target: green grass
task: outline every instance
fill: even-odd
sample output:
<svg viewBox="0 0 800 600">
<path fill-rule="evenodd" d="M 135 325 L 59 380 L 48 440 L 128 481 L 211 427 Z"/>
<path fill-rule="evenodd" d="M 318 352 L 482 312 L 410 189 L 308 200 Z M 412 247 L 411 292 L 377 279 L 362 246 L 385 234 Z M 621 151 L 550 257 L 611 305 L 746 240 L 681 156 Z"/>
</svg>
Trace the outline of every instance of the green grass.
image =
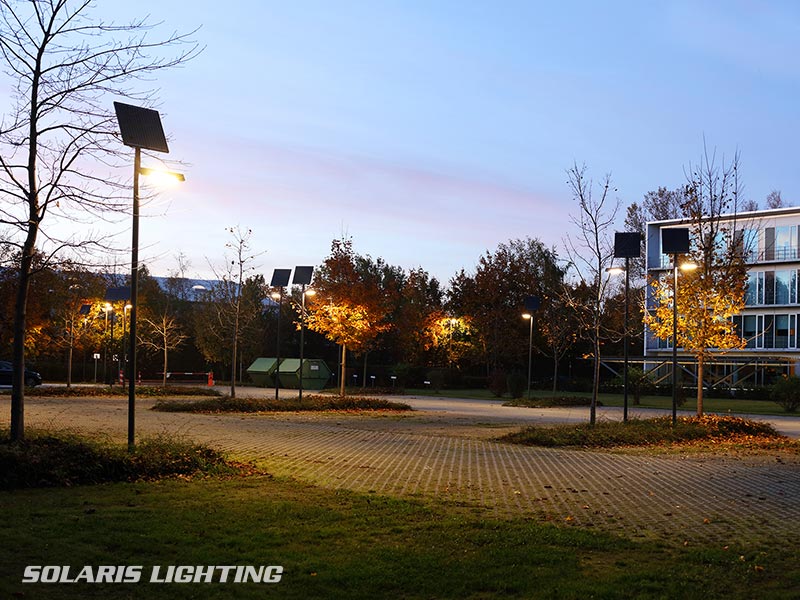
<svg viewBox="0 0 800 600">
<path fill-rule="evenodd" d="M 162 401 L 153 406 L 153 410 L 167 412 L 217 413 L 226 412 L 241 412 L 245 413 L 262 412 L 311 411 L 343 411 L 376 410 L 406 411 L 412 409 L 409 405 L 391 401 L 381 398 L 375 398 L 356 396 L 346 396 L 320 395 L 304 395 L 302 402 L 297 398 L 289 399 L 259 398 L 261 399 L 224 397 L 190 401 Z"/>
<path fill-rule="evenodd" d="M 749 414 L 796 416 L 800 417 L 800 413 L 786 413 L 777 403 L 767 400 L 728 399 L 704 398 L 704 412 L 716 413 Z M 429 389 L 406 389 L 407 395 L 472 399 L 494 400 L 500 402 L 508 401 L 510 397 L 506 394 L 503 398 L 496 397 L 487 389 L 443 390 L 437 393 Z M 640 405 L 634 407 L 632 394 L 629 399 L 629 408 L 648 408 L 671 409 L 672 403 L 671 396 L 642 396 Z M 599 393 L 598 399 L 603 407 L 623 407 L 623 394 Z M 696 399 L 692 396 L 678 409 L 683 412 L 696 413 Z M 531 390 L 531 398 L 553 398 L 552 390 Z M 564 392 L 558 391 L 556 397 L 586 397 L 591 395 L 584 392 Z"/>
<path fill-rule="evenodd" d="M 521 598 L 600 599 L 681 598 L 693 599 L 793 598 L 800 581 L 800 570 L 792 547 L 765 548 L 753 543 L 740 546 L 679 546 L 636 540 L 523 517 L 500 520 L 491 517 L 485 509 L 332 490 L 265 476 L 255 469 L 234 470 L 235 477 L 157 478 L 176 473 L 214 472 L 221 459 L 212 450 L 181 441 L 163 439 L 139 445 L 132 459 L 148 481 L 83 486 L 71 476 L 61 480 L 62 487 L 0 491 L 0 510 L 3 516 L 3 543 L 0 547 L 0 597 L 63 599 L 282 598 Z M 67 467 L 92 470 L 95 463 L 127 454 L 123 449 L 69 435 L 31 432 L 24 444 L 0 443 L 0 448 L 29 455 L 26 467 L 58 472 Z M 216 565 L 282 566 L 284 570 L 279 583 L 149 583 L 154 566 L 160 566 L 162 575 L 169 565 L 209 566 Z M 86 566 L 116 565 L 141 567 L 142 579 L 139 583 L 97 584 L 78 583 L 22 584 L 23 575 L 28 565 L 71 567 L 72 578 Z M 753 425 L 740 419 L 719 419 L 713 426 L 720 435 L 751 433 Z M 12 462 L 3 457 L 0 467 L 7 470 Z"/>
<path fill-rule="evenodd" d="M 189 477 L 200 475 L 231 475 L 240 473 L 246 466 L 249 473 L 252 469 L 246 465 L 230 463 L 216 450 L 181 439 L 161 436 L 142 439 L 131 453 L 126 447 L 99 439 L 62 432 L 37 431 L 28 429 L 25 440 L 11 443 L 8 430 L 0 430 L 0 489 L 63 486 L 123 481 L 150 480 L 176 476 Z"/>
<path fill-rule="evenodd" d="M 702 417 L 679 417 L 673 426 L 671 416 L 666 416 L 649 419 L 631 419 L 626 423 L 615 421 L 601 421 L 593 425 L 586 423 L 526 427 L 519 431 L 502 437 L 500 441 L 528 445 L 558 447 L 610 448 L 620 446 L 650 446 L 668 444 L 695 444 L 709 442 L 716 445 L 737 446 L 752 448 L 776 448 L 800 451 L 798 442 L 781 435 L 769 424 L 731 416 L 706 415 Z"/>
<path fill-rule="evenodd" d="M 112 387 L 107 385 L 77 385 L 79 386 L 65 387 L 45 386 L 25 389 L 25 396 L 54 397 L 128 397 L 128 389 L 118 385 Z M 165 387 L 159 386 L 142 386 L 136 385 L 136 395 L 140 397 L 172 397 L 176 396 L 213 397 L 221 396 L 220 392 L 212 388 L 200 386 L 181 386 L 169 385 Z M 11 394 L 11 389 L 4 389 L 0 393 Z"/>
<path fill-rule="evenodd" d="M 4 527 L 0 558 L 0 597 L 48 598 L 54 600 L 81 598 L 125 599 L 130 598 L 178 599 L 277 598 L 285 599 L 348 598 L 494 598 L 623 599 L 670 598 L 695 599 L 794 598 L 800 582 L 800 572 L 793 548 L 671 547 L 651 542 L 633 542 L 605 534 L 543 523 L 527 518 L 496 520 L 463 508 L 323 489 L 285 480 L 254 477 L 228 480 L 170 481 L 0 493 Z M 151 584 L 147 582 L 153 565 L 228 565 L 282 565 L 285 571 L 279 584 Z M 25 565 L 142 565 L 145 580 L 136 584 L 20 584 Z"/>
</svg>

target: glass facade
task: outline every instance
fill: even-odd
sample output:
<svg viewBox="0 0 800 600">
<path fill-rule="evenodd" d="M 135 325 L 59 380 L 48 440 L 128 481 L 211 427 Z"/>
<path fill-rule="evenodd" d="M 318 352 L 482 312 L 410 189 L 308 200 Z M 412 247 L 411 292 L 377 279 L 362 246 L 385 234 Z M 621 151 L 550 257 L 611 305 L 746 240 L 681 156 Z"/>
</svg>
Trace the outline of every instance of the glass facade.
<svg viewBox="0 0 800 600">
<path fill-rule="evenodd" d="M 758 271 L 752 270 L 748 273 L 745 294 L 745 306 L 776 305 L 798 304 L 798 271 L 794 269 Z"/>
<path fill-rule="evenodd" d="M 748 349 L 768 351 L 787 351 L 800 352 L 800 335 L 797 330 L 800 320 L 800 294 L 798 278 L 800 271 L 800 208 L 794 213 L 783 213 L 778 216 L 770 215 L 753 217 L 746 228 L 736 229 L 732 238 L 741 250 L 748 265 L 745 293 L 745 309 L 742 314 L 731 317 L 739 335 L 743 338 Z M 646 344 L 647 348 L 653 350 L 671 348 L 671 340 L 658 340 L 649 333 Z M 659 265 L 656 260 L 648 267 L 653 268 L 672 269 L 671 257 L 661 255 Z M 726 242 L 719 236 L 714 242 L 717 251 L 721 250 Z M 654 298 L 648 297 L 648 308 L 652 303 Z M 665 276 L 663 271 L 658 275 Z"/>
<path fill-rule="evenodd" d="M 746 349 L 796 349 L 798 341 L 796 329 L 798 314 L 781 313 L 779 314 L 734 316 L 732 320 L 736 328 L 737 333 L 746 341 Z"/>
</svg>

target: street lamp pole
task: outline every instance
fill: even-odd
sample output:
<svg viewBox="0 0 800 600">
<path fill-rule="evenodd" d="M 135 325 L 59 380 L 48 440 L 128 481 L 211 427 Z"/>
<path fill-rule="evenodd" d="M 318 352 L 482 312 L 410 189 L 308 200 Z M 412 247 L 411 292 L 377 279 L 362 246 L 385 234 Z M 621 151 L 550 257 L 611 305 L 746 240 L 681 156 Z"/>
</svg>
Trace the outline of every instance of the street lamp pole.
<svg viewBox="0 0 800 600">
<path fill-rule="evenodd" d="M 674 274 L 673 287 L 673 306 L 672 351 L 672 424 L 675 425 L 677 421 L 677 387 L 678 383 L 677 346 L 677 325 L 678 313 L 677 309 L 678 289 L 678 253 L 673 254 L 673 270 Z"/>
<path fill-rule="evenodd" d="M 305 305 L 306 289 L 305 284 L 301 284 L 301 315 L 300 322 L 301 320 L 300 343 L 300 364 L 299 387 L 299 401 L 302 402 L 303 388 L 303 378 L 304 356 L 304 341 L 305 319 Z"/>
<path fill-rule="evenodd" d="M 629 333 L 628 329 L 629 319 L 629 276 L 630 272 L 629 257 L 625 257 L 625 289 L 624 312 L 624 323 L 623 340 L 624 350 L 623 354 L 624 360 L 624 376 L 623 378 L 624 392 L 623 422 L 628 422 L 629 394 L 629 350 L 628 337 Z"/>
<path fill-rule="evenodd" d="M 301 300 L 301 326 L 300 349 L 300 366 L 299 389 L 299 401 L 302 401 L 304 368 L 304 335 L 306 316 L 305 301 L 306 295 L 311 296 L 315 295 L 316 291 L 312 289 L 306 290 L 306 284 L 301 284 L 302 297 Z"/>
<path fill-rule="evenodd" d="M 532 345 L 533 323 L 533 315 L 530 313 L 523 313 L 522 318 L 530 320 L 529 335 L 529 349 L 528 366 L 527 389 L 527 397 L 530 401 L 531 386 L 532 370 Z"/>
<path fill-rule="evenodd" d="M 129 350 L 128 377 L 129 382 L 128 393 L 128 426 L 127 439 L 129 452 L 133 450 L 135 445 L 135 390 L 137 357 L 136 352 L 138 297 L 138 260 L 139 238 L 139 178 L 141 167 L 141 148 L 137 146 L 135 150 L 133 182 L 133 194 L 131 264 L 130 299 L 131 306 Z"/>
<path fill-rule="evenodd" d="M 132 308 L 132 304 L 126 303 L 123 309 L 123 326 L 121 357 L 120 359 L 121 363 L 120 371 L 124 373 L 127 377 L 127 366 L 128 362 L 125 348 L 126 336 L 126 327 L 127 315 L 128 311 Z M 130 385 L 131 380 L 128 376 L 128 385 Z"/>
<path fill-rule="evenodd" d="M 107 381 L 108 373 L 108 338 L 107 340 L 108 332 L 108 312 L 107 307 L 104 306 L 102 310 L 104 314 L 104 347 L 103 358 L 104 362 L 103 377 L 103 381 Z"/>
<path fill-rule="evenodd" d="M 111 362 L 112 373 L 110 373 L 108 377 L 107 382 L 113 388 L 114 376 L 113 370 L 114 360 L 114 312 L 113 305 L 107 302 L 106 306 L 107 314 L 110 313 L 110 336 Z"/>
<path fill-rule="evenodd" d="M 167 153 L 169 150 L 158 111 L 114 101 L 114 106 L 119 126 L 123 144 L 134 148 L 132 245 L 131 250 L 131 288 L 130 292 L 131 312 L 128 411 L 128 450 L 133 451 L 135 442 L 135 392 L 136 370 L 136 327 L 138 303 L 138 253 L 139 231 L 139 175 L 152 173 L 153 169 L 142 169 L 141 164 L 141 149 Z M 183 174 L 169 172 L 169 176 L 180 181 L 184 180 Z"/>
<path fill-rule="evenodd" d="M 283 291 L 283 287 L 281 287 L 279 293 L 271 295 L 274 299 L 277 294 L 279 303 L 278 305 L 277 326 L 276 356 L 275 375 L 275 399 L 279 400 L 279 394 L 280 382 L 279 378 L 280 356 L 280 331 L 282 307 Z"/>
</svg>

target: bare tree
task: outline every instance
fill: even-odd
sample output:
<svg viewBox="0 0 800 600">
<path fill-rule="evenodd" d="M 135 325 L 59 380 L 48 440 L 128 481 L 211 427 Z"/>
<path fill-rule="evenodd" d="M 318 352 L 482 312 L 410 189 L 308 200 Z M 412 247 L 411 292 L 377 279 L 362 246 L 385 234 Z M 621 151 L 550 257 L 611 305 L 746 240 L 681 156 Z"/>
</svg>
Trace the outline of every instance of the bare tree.
<svg viewBox="0 0 800 600">
<path fill-rule="evenodd" d="M 162 365 L 163 371 L 162 386 L 166 388 L 168 372 L 168 357 L 170 351 L 178 349 L 187 338 L 180 323 L 174 315 L 170 314 L 169 305 L 165 304 L 160 311 L 151 314 L 146 312 L 142 318 L 143 329 L 142 335 L 138 337 L 139 343 L 145 347 L 161 353 L 163 361 Z"/>
<path fill-rule="evenodd" d="M 600 373 L 600 350 L 603 333 L 602 320 L 609 278 L 606 270 L 611 266 L 613 257 L 613 241 L 611 236 L 620 204 L 619 200 L 612 200 L 611 196 L 616 190 L 612 185 L 610 174 L 606 174 L 600 182 L 597 193 L 593 192 L 594 185 L 592 180 L 588 178 L 585 165 L 579 166 L 575 163 L 567 172 L 569 186 L 578 206 L 578 214 L 569 216 L 578 231 L 576 238 L 567 237 L 565 245 L 573 269 L 580 281 L 573 289 L 570 299 L 582 335 L 591 342 L 593 350 L 593 385 L 590 412 L 590 424 L 595 425 Z"/>
<path fill-rule="evenodd" d="M 782 198 L 780 190 L 772 190 L 767 196 L 765 200 L 766 208 L 771 209 L 783 208 L 787 206 L 785 202 Z"/>
<path fill-rule="evenodd" d="M 230 396 L 235 399 L 237 365 L 243 333 L 248 331 L 263 309 L 261 301 L 266 294 L 263 277 L 248 275 L 256 268 L 253 261 L 263 253 L 253 253 L 250 244 L 252 230 L 237 226 L 226 228 L 232 239 L 226 246 L 229 251 L 221 268 L 209 263 L 217 281 L 214 286 L 203 294 L 203 302 L 195 309 L 194 332 L 198 347 L 209 362 L 220 362 L 224 367 L 230 360 L 231 374 Z"/>
<path fill-rule="evenodd" d="M 748 199 L 743 201 L 741 207 L 740 207 L 743 212 L 751 212 L 759 210 L 759 205 L 757 201 L 753 199 Z"/>
<path fill-rule="evenodd" d="M 558 389 L 558 383 L 559 363 L 576 341 L 577 334 L 571 308 L 570 295 L 567 284 L 559 282 L 551 292 L 545 294 L 542 299 L 541 320 L 540 326 L 546 349 L 543 353 L 553 358 L 553 383 L 552 390 L 554 397 Z"/>
<path fill-rule="evenodd" d="M 19 257 L 14 266 L 18 276 L 14 321 L 13 361 L 14 365 L 11 410 L 11 436 L 15 441 L 24 438 L 24 341 L 26 329 L 26 312 L 33 259 L 38 247 L 48 259 L 71 247 L 92 245 L 97 239 L 59 239 L 41 229 L 46 215 L 78 221 L 96 218 L 125 206 L 119 181 L 108 173 L 119 163 L 120 147 L 111 106 L 112 95 L 152 105 L 153 90 L 140 91 L 133 85 L 159 70 L 181 64 L 199 52 L 197 46 L 184 34 L 175 34 L 151 40 L 152 26 L 143 19 L 120 26 L 93 16 L 91 0 L 0 0 L 0 57 L 14 89 L 12 105 L 0 124 L 0 223 L 12 234 L 3 241 L 19 249 Z M 171 58 L 152 56 L 170 48 L 176 48 Z"/>
</svg>

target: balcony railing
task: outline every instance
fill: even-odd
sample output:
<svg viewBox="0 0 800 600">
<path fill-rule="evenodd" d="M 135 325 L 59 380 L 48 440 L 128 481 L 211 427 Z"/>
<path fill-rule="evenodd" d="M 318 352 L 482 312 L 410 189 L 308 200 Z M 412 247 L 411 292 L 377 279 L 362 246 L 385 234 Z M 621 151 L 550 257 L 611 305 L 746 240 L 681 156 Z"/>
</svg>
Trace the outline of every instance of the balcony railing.
<svg viewBox="0 0 800 600">
<path fill-rule="evenodd" d="M 745 254 L 745 262 L 749 264 L 755 264 L 769 262 L 790 262 L 800 260 L 800 248 L 787 246 L 783 247 L 777 247 L 769 250 L 751 251 Z M 672 269 L 672 256 L 661 254 L 659 266 L 649 268 L 664 269 Z"/>
</svg>

